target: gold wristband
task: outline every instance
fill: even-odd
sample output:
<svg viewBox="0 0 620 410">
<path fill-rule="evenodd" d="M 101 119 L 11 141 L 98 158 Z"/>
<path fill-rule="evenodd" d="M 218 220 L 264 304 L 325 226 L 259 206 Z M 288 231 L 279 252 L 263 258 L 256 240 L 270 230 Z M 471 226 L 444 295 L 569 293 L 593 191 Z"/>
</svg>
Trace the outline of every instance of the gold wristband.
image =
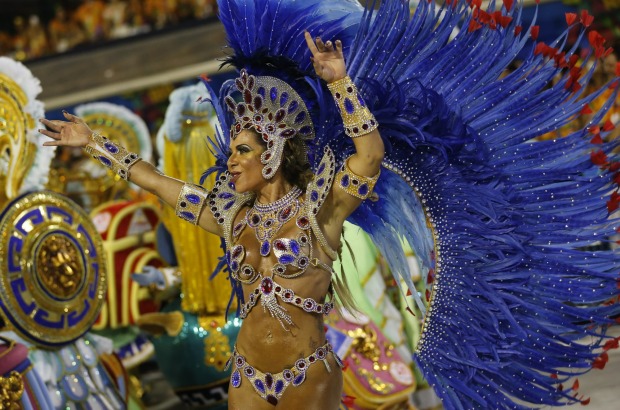
<svg viewBox="0 0 620 410">
<path fill-rule="evenodd" d="M 209 195 L 209 191 L 198 185 L 186 183 L 183 187 L 178 197 L 175 209 L 176 215 L 180 218 L 185 220 L 195 225 L 198 224 L 200 215 L 202 211 L 208 195 Z"/>
<path fill-rule="evenodd" d="M 378 123 L 373 115 L 366 106 L 364 101 L 350 77 L 346 77 L 328 84 L 328 87 L 334 97 L 343 121 L 345 132 L 349 137 L 354 138 L 368 134 L 378 127 Z"/>
<path fill-rule="evenodd" d="M 380 170 L 375 176 L 371 177 L 361 176 L 354 173 L 349 169 L 348 162 L 349 158 L 347 158 L 339 171 L 336 175 L 336 181 L 339 187 L 350 195 L 364 200 L 371 196 L 375 185 L 380 175 Z"/>
<path fill-rule="evenodd" d="M 135 153 L 129 152 L 123 147 L 115 143 L 107 138 L 94 132 L 90 137 L 90 142 L 95 146 L 87 145 L 84 149 L 85 151 L 104 166 L 110 169 L 125 180 L 129 180 L 129 171 L 132 166 L 142 159 Z"/>
</svg>

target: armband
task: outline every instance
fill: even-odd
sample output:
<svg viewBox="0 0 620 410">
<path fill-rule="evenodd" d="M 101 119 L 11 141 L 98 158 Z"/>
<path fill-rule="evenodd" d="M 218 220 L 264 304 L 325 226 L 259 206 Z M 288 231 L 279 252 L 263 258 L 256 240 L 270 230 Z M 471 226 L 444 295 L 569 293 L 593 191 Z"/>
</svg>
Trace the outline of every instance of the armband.
<svg viewBox="0 0 620 410">
<path fill-rule="evenodd" d="M 364 200 L 371 196 L 375 185 L 380 175 L 380 170 L 374 177 L 368 177 L 357 175 L 350 170 L 348 163 L 349 158 L 347 158 L 339 171 L 336 175 L 336 181 L 339 187 L 350 195 Z"/>
<path fill-rule="evenodd" d="M 349 137 L 354 138 L 368 134 L 378 127 L 378 123 L 373 115 L 366 106 L 364 101 L 350 77 L 348 76 L 327 85 L 335 100 L 342 118 L 345 132 Z"/>
<path fill-rule="evenodd" d="M 186 183 L 182 188 L 177 200 L 175 211 L 177 216 L 197 226 L 200 215 L 204 207 L 209 192 L 201 186 L 192 184 Z"/>
<path fill-rule="evenodd" d="M 96 160 L 106 167 L 110 169 L 124 180 L 128 180 L 130 175 L 130 168 L 141 159 L 137 154 L 128 151 L 123 147 L 103 136 L 94 132 L 90 137 L 90 144 L 84 147 L 85 152 L 92 156 Z"/>
</svg>

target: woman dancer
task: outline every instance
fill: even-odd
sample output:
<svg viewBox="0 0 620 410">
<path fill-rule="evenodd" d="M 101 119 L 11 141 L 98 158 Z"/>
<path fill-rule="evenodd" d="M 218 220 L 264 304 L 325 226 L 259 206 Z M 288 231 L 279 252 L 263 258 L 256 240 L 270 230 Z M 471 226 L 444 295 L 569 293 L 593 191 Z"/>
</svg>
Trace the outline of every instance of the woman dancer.
<svg viewBox="0 0 620 410">
<path fill-rule="evenodd" d="M 355 195 L 338 184 L 332 184 L 334 175 L 329 175 L 322 184 L 316 177 L 310 183 L 317 186 L 325 196 L 320 205 L 310 199 L 307 184 L 312 176 L 303 140 L 312 136 L 310 115 L 303 101 L 291 87 L 275 78 L 253 76 L 242 72 L 243 91 L 253 94 L 250 103 L 242 102 L 237 107 L 263 115 L 262 120 L 238 115 L 232 131 L 227 174 L 216 187 L 219 195 L 208 193 L 201 188 L 161 175 L 156 168 L 101 136 L 94 134 L 80 118 L 65 112 L 66 121 L 41 120 L 50 129 L 40 131 L 54 140 L 44 144 L 82 147 L 100 161 L 103 155 L 120 175 L 161 198 L 169 205 L 176 208 L 178 215 L 227 240 L 232 275 L 242 284 L 245 303 L 240 311 L 244 320 L 232 360 L 235 367 L 229 393 L 229 408 L 269 409 L 278 404 L 284 408 L 328 409 L 337 408 L 342 394 L 341 364 L 325 338 L 323 316 L 332 309 L 334 298 L 331 283 L 333 272 L 331 266 L 339 243 L 344 221 L 372 191 L 372 184 L 378 177 L 384 149 L 375 121 L 369 111 L 360 106 L 355 114 L 358 120 L 372 125 L 354 135 L 356 153 L 349 157 L 346 168 L 338 174 L 369 183 L 366 195 Z M 315 43 L 308 32 L 305 37 L 312 54 L 317 75 L 337 93 L 354 86 L 346 73 L 341 41 L 324 42 L 318 37 Z M 259 88 L 276 85 L 280 99 L 286 92 L 290 101 L 287 112 L 275 106 L 264 112 L 260 109 L 270 101 L 256 102 L 260 95 Z M 202 210 L 210 200 L 215 211 Z M 295 385 L 294 392 L 286 394 L 289 384 Z M 365 123 L 349 123 L 361 128 Z M 292 102 L 298 103 L 297 109 L 291 109 Z M 241 377 L 247 377 L 249 382 L 242 383 Z"/>
</svg>

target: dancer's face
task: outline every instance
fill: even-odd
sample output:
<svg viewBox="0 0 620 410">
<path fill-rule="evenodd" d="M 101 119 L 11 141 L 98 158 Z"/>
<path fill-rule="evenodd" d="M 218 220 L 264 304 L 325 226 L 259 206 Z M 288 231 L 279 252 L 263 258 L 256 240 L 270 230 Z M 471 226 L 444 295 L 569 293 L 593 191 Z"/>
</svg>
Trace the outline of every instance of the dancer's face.
<svg viewBox="0 0 620 410">
<path fill-rule="evenodd" d="M 236 191 L 240 193 L 249 191 L 258 192 L 262 187 L 266 185 L 266 181 L 261 172 L 263 167 L 260 157 L 266 148 L 262 143 L 259 136 L 255 131 L 245 129 L 240 132 L 235 139 L 231 140 L 230 147 L 231 154 L 227 162 L 228 170 L 232 177 L 231 181 L 234 183 Z"/>
</svg>

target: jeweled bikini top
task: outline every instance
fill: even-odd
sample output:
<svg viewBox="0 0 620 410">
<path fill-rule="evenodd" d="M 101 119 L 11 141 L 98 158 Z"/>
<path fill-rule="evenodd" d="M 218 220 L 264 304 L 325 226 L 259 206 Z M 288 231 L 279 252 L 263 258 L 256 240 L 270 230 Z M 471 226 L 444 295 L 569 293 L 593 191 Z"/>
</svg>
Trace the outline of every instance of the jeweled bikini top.
<svg viewBox="0 0 620 410">
<path fill-rule="evenodd" d="M 335 260 L 337 253 L 328 245 L 316 222 L 316 215 L 331 185 L 334 175 L 334 164 L 332 152 L 327 149 L 314 180 L 308 185 L 305 201 L 300 198 L 302 191 L 298 188 L 292 190 L 284 197 L 274 203 L 267 205 L 254 203 L 247 211 L 243 219 L 232 227 L 235 217 L 242 208 L 254 202 L 253 194 L 237 194 L 230 182 L 230 174 L 224 173 L 209 196 L 211 210 L 218 223 L 223 225 L 227 251 L 226 255 L 232 277 L 241 283 L 250 284 L 260 281 L 241 308 L 240 317 L 245 318 L 259 300 L 264 308 L 288 330 L 287 325 L 294 324 L 286 309 L 278 304 L 276 297 L 280 298 L 283 302 L 292 304 L 312 313 L 328 314 L 333 307 L 333 293 L 330 286 L 329 302 L 321 304 L 312 299 L 299 297 L 290 289 L 286 289 L 273 280 L 275 276 L 293 278 L 301 276 L 311 265 L 322 268 L 333 274 L 332 267 L 313 257 L 313 234 L 326 253 Z M 267 276 L 258 271 L 250 263 L 244 263 L 245 249 L 241 244 L 235 244 L 244 230 L 248 226 L 252 228 L 260 245 L 260 255 L 267 258 L 273 252 L 277 260 Z M 292 238 L 273 238 L 283 226 L 293 218 L 300 231 Z"/>
</svg>

